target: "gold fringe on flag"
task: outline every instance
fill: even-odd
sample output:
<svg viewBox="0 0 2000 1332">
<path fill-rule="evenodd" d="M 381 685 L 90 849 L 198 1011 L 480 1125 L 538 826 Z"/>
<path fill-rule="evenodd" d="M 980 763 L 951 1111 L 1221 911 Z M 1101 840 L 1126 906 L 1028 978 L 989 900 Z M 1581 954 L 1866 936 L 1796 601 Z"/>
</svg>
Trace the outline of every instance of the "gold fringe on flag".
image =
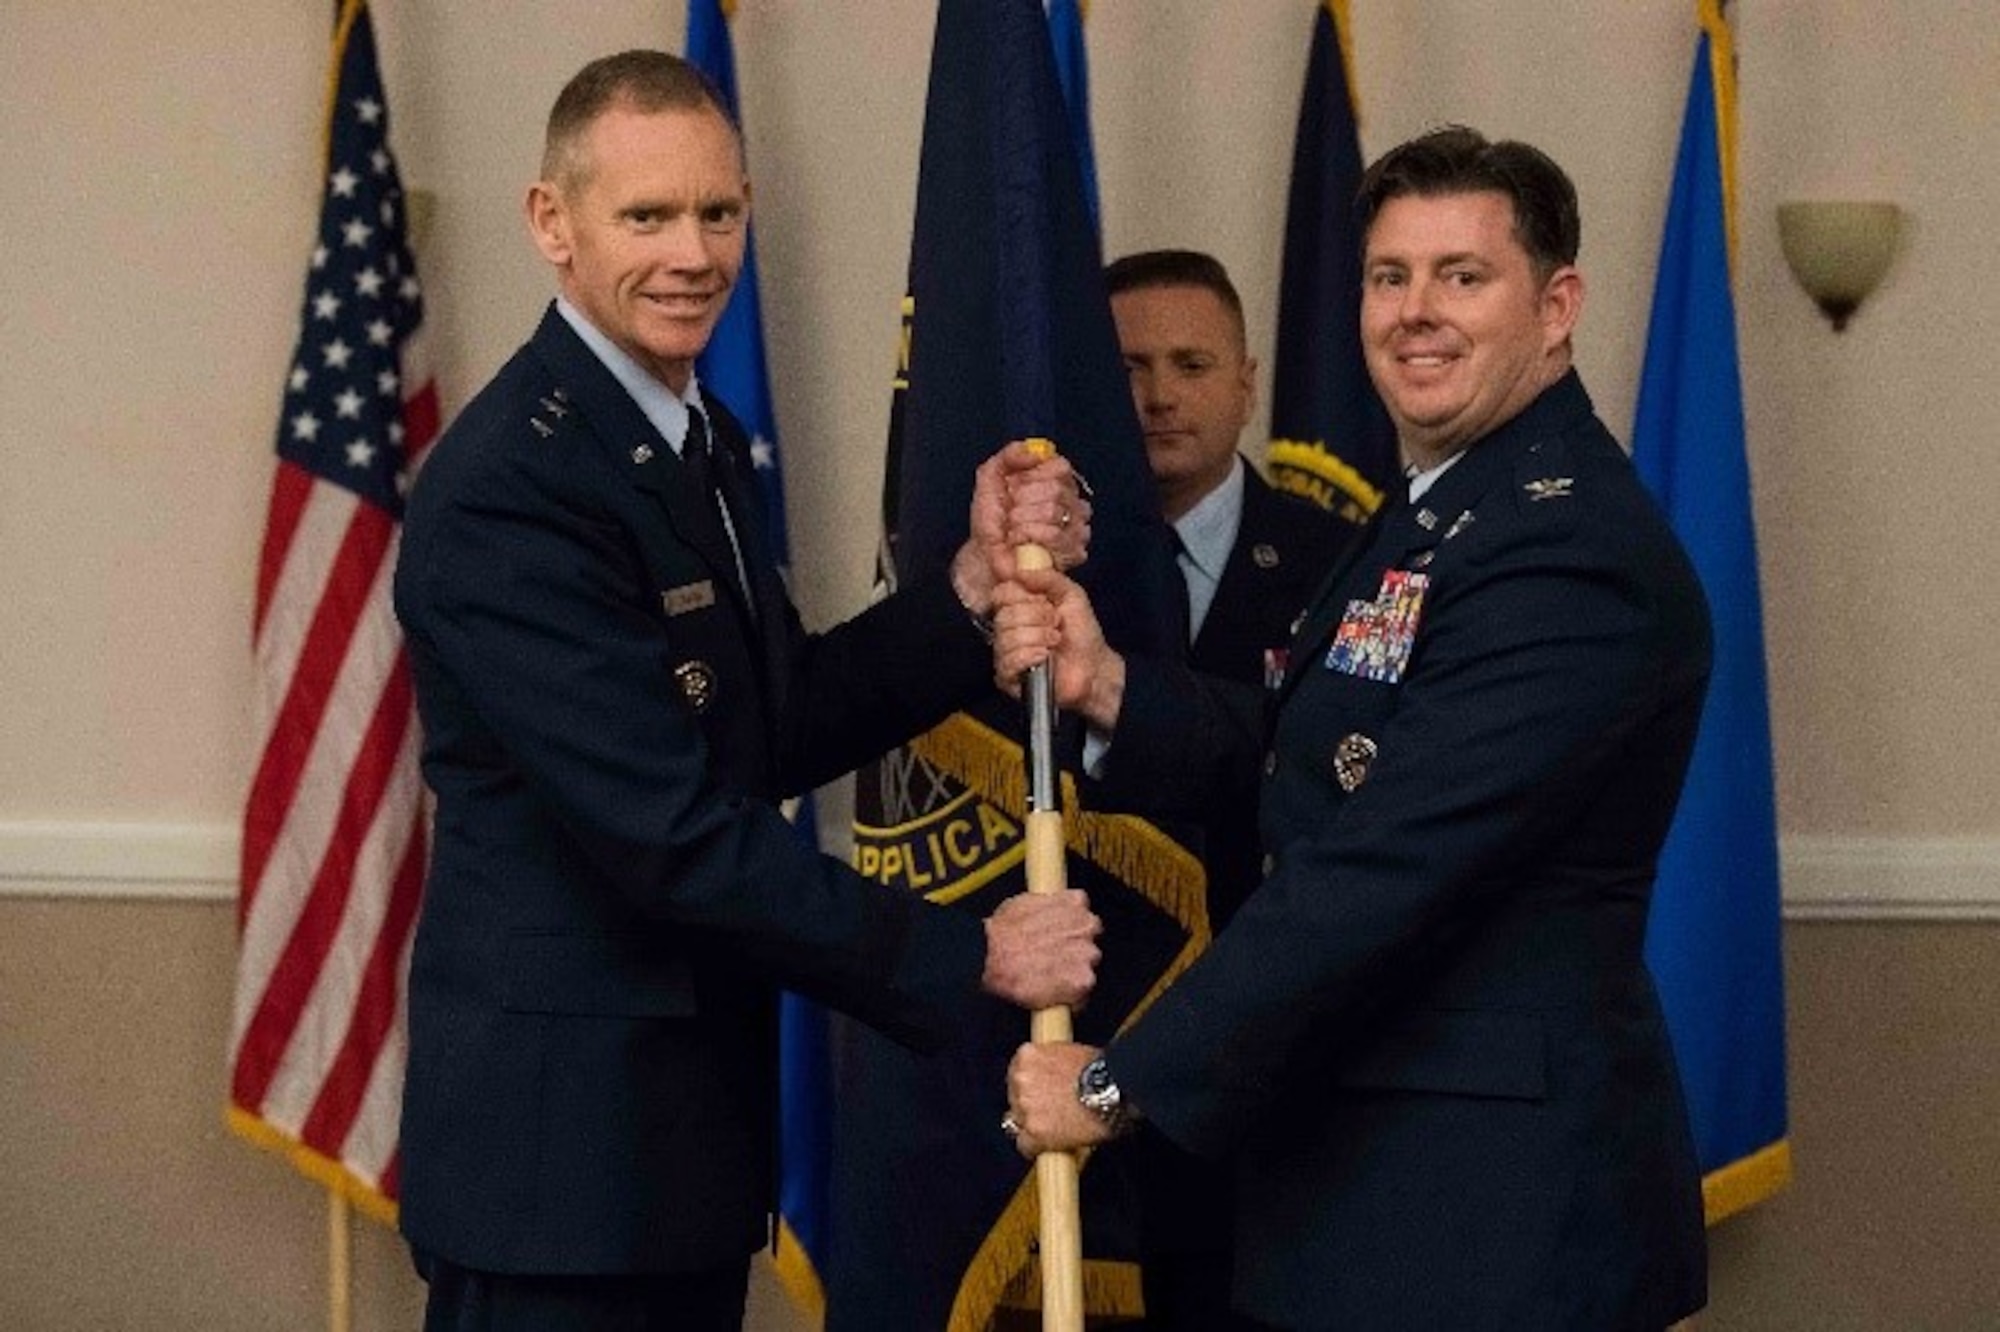
<svg viewBox="0 0 2000 1332">
<path fill-rule="evenodd" d="M 332 1192 L 348 1199 L 359 1212 L 392 1229 L 397 1225 L 398 1209 L 395 1202 L 335 1160 L 309 1148 L 267 1122 L 235 1106 L 229 1106 L 225 1114 L 227 1126 L 239 1136 L 255 1145 L 285 1157 L 294 1168 Z"/>
<path fill-rule="evenodd" d="M 1705 1222 L 1711 1227 L 1735 1213 L 1745 1210 L 1773 1196 L 1791 1183 L 1793 1168 L 1788 1140 L 1781 1140 L 1706 1175 L 1703 1181 Z"/>
<path fill-rule="evenodd" d="M 1270 441 L 1267 463 L 1273 485 L 1278 489 L 1301 497 L 1330 512 L 1336 509 L 1335 494 L 1345 496 L 1359 509 L 1363 517 L 1373 514 L 1383 502 L 1385 492 L 1371 484 L 1363 474 L 1313 441 L 1279 439 Z"/>
<path fill-rule="evenodd" d="M 1198 859 L 1147 821 L 1133 816 L 1082 810 L 1074 777 L 1063 774 L 1066 848 L 1124 883 L 1185 930 L 1187 942 L 1121 1024 L 1120 1031 L 1135 1021 L 1208 945 L 1212 932 L 1206 909 L 1206 872 Z M 1034 1246 L 1039 1207 L 1035 1173 L 1029 1170 L 968 1264 L 947 1324 L 947 1332 L 985 1332 L 997 1306 L 1037 1308 L 1040 1286 Z M 909 744 L 910 750 L 1018 821 L 1026 816 L 1026 780 L 1022 746 L 965 714 L 957 714 Z M 1136 1317 L 1144 1313 L 1137 1264 L 1102 1260 L 1085 1260 L 1085 1307 L 1094 1314 Z"/>
</svg>

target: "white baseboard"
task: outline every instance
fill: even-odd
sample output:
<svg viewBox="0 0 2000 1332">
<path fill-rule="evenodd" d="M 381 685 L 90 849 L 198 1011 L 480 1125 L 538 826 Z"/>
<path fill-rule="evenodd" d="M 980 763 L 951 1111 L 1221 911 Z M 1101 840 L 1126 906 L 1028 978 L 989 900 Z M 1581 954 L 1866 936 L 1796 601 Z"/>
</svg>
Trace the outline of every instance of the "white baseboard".
<svg viewBox="0 0 2000 1332">
<path fill-rule="evenodd" d="M 239 830 L 233 825 L 0 821 L 0 898 L 153 899 L 183 901 L 230 901 L 237 893 Z M 1919 838 L 1795 836 L 1780 841 L 1787 920 L 1942 921 L 2000 921 L 2000 838 Z"/>
</svg>

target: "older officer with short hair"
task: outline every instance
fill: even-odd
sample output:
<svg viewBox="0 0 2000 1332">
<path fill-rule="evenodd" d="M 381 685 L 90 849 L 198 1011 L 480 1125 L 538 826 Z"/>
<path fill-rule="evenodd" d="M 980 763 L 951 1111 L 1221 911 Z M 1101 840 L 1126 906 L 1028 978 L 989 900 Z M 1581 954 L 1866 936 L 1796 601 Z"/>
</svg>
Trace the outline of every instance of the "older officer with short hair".
<svg viewBox="0 0 2000 1332">
<path fill-rule="evenodd" d="M 424 774 L 437 796 L 436 842 L 410 969 L 410 1052 L 402 1124 L 402 1227 L 430 1284 L 427 1329 L 463 1332 L 563 1332 L 619 1327 L 721 1332 L 741 1326 L 750 1254 L 767 1242 L 774 1191 L 777 988 L 793 987 L 916 1045 L 940 1042 L 983 989 L 1029 1007 L 1078 1001 L 1091 984 L 1098 926 L 1079 895 L 1010 901 L 983 923 L 887 889 L 803 848 L 775 805 L 931 725 L 987 688 L 988 650 L 976 627 L 1015 541 L 1047 543 L 1064 564 L 1080 558 L 1089 513 L 1065 467 L 1013 446 L 980 469 L 969 539 L 949 577 L 918 582 L 827 634 L 806 634 L 767 555 L 744 431 L 693 374 L 743 261 L 750 197 L 737 134 L 712 88 L 679 57 L 637 50 L 591 63 L 563 90 L 550 117 L 542 177 L 527 194 L 528 226 L 561 292 L 529 341 L 445 432 L 412 495 L 395 585 L 425 731 Z"/>
</svg>

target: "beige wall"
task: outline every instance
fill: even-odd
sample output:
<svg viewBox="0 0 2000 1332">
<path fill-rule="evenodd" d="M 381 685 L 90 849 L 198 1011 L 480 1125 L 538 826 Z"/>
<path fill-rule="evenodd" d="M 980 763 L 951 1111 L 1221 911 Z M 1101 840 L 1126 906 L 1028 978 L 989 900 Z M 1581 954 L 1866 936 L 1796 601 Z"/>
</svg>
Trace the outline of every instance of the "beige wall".
<svg viewBox="0 0 2000 1332">
<path fill-rule="evenodd" d="M 229 978 L 231 827 L 247 776 L 248 605 L 278 399 L 313 221 L 327 5 L 190 0 L 170 6 L 26 0 L 0 8 L 0 230 L 9 259 L 0 280 L 0 605 L 0 1036 L 0 1327 L 311 1327 L 319 1297 L 322 1217 L 314 1190 L 219 1128 Z M 2000 556 L 1988 510 L 2000 484 L 1991 377 L 2000 32 L 1988 0 L 1744 0 L 1740 319 L 1765 590 L 1788 892 L 1796 1190 L 1718 1233 L 1714 1328 L 1980 1327 L 2000 1321 L 1992 1106 L 2000 1097 L 2000 1040 L 1990 1034 L 2000 942 L 2000 699 L 1982 668 L 2000 650 L 2000 619 L 1962 589 Z M 896 307 L 906 261 L 932 4 L 742 0 L 737 29 L 779 416 L 794 502 L 797 591 L 809 618 L 825 622 L 861 604 L 870 570 Z M 1667 178 L 1688 75 L 1692 0 L 1556 0 L 1505 8 L 1478 0 L 1354 0 L 1368 149 L 1447 118 L 1542 142 L 1573 170 L 1583 194 L 1589 299 L 1579 359 L 1613 428 L 1628 426 Z M 517 221 L 542 113 L 560 82 L 587 56 L 632 43 L 680 44 L 681 4 L 376 0 L 397 145 L 407 181 L 438 196 L 421 262 L 446 397 L 461 402 L 519 341 L 549 291 Z M 1255 346 L 1269 348 L 1288 156 L 1310 6 L 1306 0 L 1095 0 L 1089 34 L 1108 249 L 1192 243 L 1221 253 L 1245 288 Z M 1915 221 L 1890 279 L 1843 336 L 1830 333 L 1782 268 L 1771 212 L 1780 198 L 1893 197 Z M 361 1328 L 410 1327 L 416 1292 L 393 1243 L 364 1227 L 356 1286 Z"/>
</svg>

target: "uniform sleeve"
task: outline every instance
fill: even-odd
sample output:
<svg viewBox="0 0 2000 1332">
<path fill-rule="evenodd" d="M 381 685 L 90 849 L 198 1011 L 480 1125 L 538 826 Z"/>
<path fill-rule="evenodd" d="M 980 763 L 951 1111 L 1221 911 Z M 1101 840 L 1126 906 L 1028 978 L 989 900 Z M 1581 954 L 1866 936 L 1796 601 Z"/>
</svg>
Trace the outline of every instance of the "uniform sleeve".
<svg viewBox="0 0 2000 1332">
<path fill-rule="evenodd" d="M 793 679 L 780 722 L 780 766 L 789 792 L 808 790 L 851 771 L 899 743 L 935 725 L 991 688 L 992 654 L 944 575 L 914 581 L 859 615 L 820 635 L 794 632 Z"/>
<path fill-rule="evenodd" d="M 1258 769 L 1261 760 L 1266 694 L 1259 688 L 1202 674 L 1180 663 L 1134 656 L 1127 658 L 1127 680 L 1118 721 L 1090 795 L 1098 806 L 1167 817 L 1204 818 L 1214 817 L 1216 801 L 1241 794 L 1244 805 L 1241 817 L 1254 819 Z"/>
</svg>

